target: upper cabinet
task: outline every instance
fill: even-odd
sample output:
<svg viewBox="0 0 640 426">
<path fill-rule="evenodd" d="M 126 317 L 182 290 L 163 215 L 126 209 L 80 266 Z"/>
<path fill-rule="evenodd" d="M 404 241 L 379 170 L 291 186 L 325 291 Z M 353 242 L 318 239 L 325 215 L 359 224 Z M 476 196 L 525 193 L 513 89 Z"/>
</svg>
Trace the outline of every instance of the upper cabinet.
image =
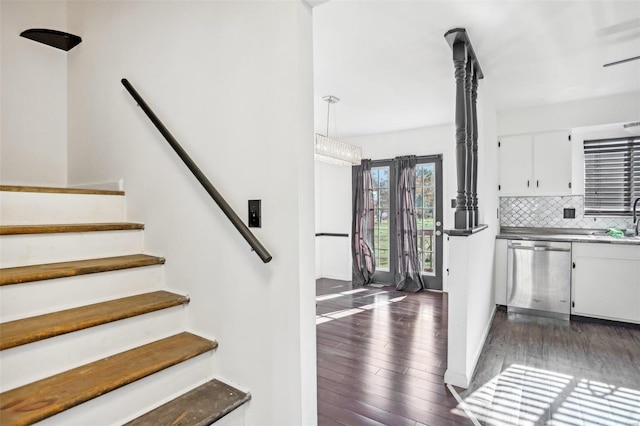
<svg viewBox="0 0 640 426">
<path fill-rule="evenodd" d="M 499 160 L 499 196 L 513 195 L 517 196 L 554 195 L 571 195 L 571 144 L 568 131 L 554 131 L 541 133 L 500 137 L 498 150 Z"/>
<path fill-rule="evenodd" d="M 533 176 L 533 144 L 531 135 L 521 135 L 517 136 L 500 137 L 499 141 L 498 155 L 499 157 L 499 195 L 531 195 L 533 192 L 532 184 Z"/>
</svg>

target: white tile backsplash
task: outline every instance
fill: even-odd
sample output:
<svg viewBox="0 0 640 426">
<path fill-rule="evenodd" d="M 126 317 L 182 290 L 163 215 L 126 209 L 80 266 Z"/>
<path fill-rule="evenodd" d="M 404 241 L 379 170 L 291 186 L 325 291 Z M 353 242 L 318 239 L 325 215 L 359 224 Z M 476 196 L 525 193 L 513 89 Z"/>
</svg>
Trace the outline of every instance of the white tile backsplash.
<svg viewBox="0 0 640 426">
<path fill-rule="evenodd" d="M 529 227 L 603 229 L 611 228 L 630 229 L 633 225 L 631 217 L 593 217 L 584 215 L 584 196 L 558 196 L 556 197 L 500 197 L 500 221 L 501 227 Z M 563 208 L 575 208 L 575 219 L 563 219 Z"/>
</svg>

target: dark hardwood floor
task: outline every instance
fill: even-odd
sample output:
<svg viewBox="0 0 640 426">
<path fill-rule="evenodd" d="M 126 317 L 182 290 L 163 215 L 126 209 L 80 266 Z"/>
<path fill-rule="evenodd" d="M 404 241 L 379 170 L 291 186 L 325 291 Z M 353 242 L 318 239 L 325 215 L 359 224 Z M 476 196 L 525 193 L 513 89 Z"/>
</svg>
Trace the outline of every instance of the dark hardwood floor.
<svg viewBox="0 0 640 426">
<path fill-rule="evenodd" d="M 446 369 L 447 339 L 447 311 L 446 294 L 435 292 L 409 293 L 399 292 L 391 287 L 352 287 L 350 282 L 322 279 L 317 281 L 317 349 L 318 371 L 318 425 L 374 425 L 413 426 L 428 425 L 439 426 L 472 424 L 443 383 L 443 376 Z"/>
<path fill-rule="evenodd" d="M 461 394 L 472 413 L 485 425 L 519 425 L 598 426 L 640 425 L 640 329 L 574 321 L 569 322 L 498 311 L 479 360 L 474 378 L 469 388 Z"/>
<path fill-rule="evenodd" d="M 473 424 L 442 382 L 446 368 L 447 334 L 447 294 L 432 292 L 413 294 L 399 292 L 389 287 L 352 288 L 349 282 L 321 279 L 317 285 L 318 425 L 435 425 L 469 425 Z M 498 311 L 479 360 L 474 378 L 468 390 L 458 389 L 468 409 L 482 425 L 565 426 L 640 426 L 640 329 L 574 321 L 570 322 Z"/>
</svg>

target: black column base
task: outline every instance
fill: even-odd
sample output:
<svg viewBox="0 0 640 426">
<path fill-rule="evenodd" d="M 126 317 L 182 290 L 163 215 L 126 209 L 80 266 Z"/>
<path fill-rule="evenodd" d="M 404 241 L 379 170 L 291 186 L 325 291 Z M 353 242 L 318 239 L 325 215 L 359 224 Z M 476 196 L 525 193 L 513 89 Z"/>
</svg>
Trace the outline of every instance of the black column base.
<svg viewBox="0 0 640 426">
<path fill-rule="evenodd" d="M 454 229 L 469 229 L 472 227 L 469 219 L 470 219 L 469 211 L 465 210 L 456 211 L 454 217 Z"/>
</svg>

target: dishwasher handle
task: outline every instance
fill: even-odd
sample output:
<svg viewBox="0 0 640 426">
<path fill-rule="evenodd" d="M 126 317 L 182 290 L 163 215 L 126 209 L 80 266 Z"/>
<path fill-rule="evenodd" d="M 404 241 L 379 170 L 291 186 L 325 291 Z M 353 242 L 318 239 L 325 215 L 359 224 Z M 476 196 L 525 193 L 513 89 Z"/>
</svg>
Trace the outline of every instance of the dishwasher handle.
<svg viewBox="0 0 640 426">
<path fill-rule="evenodd" d="M 572 250 L 569 248 L 563 248 L 544 246 L 526 246 L 509 244 L 508 247 L 510 249 L 520 250 L 539 251 L 548 251 L 565 252 L 569 252 Z"/>
</svg>

